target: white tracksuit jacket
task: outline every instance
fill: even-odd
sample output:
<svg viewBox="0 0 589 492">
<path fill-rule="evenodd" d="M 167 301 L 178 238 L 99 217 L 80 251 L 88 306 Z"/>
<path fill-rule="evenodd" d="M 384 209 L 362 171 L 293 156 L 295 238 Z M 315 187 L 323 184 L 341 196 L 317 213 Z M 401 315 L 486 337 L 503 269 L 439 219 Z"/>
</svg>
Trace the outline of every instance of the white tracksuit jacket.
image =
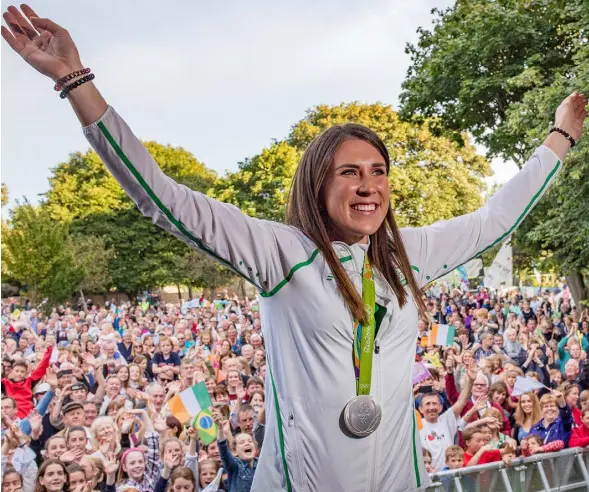
<svg viewBox="0 0 589 492">
<path fill-rule="evenodd" d="M 117 113 L 110 106 L 101 119 L 83 130 L 86 137 L 115 177 L 145 215 L 192 246 L 205 252 L 255 285 L 260 293 L 260 305 L 269 364 L 267 380 L 267 425 L 265 439 L 252 490 L 256 492 L 294 491 L 347 492 L 382 492 L 423 490 L 431 483 L 424 468 L 418 432 L 415 425 L 412 380 L 416 343 L 417 309 L 412 301 L 401 310 L 391 290 L 376 278 L 377 304 L 387 308 L 375 341 L 378 353 L 374 356 L 371 393 L 382 406 L 382 421 L 374 434 L 362 439 L 350 439 L 340 431 L 340 415 L 347 401 L 355 395 L 356 386 L 352 364 L 353 321 L 340 296 L 326 264 L 316 247 L 302 232 L 290 226 L 248 217 L 234 206 L 219 202 L 178 184 L 164 175 L 151 156 Z M 403 229 L 402 234 L 416 279 L 421 286 L 448 272 L 508 237 L 543 194 L 561 167 L 558 157 L 548 148 L 540 146 L 521 171 L 476 212 L 425 227 Z M 366 246 L 337 243 L 332 244 L 347 272 L 361 291 L 361 272 Z"/>
</svg>

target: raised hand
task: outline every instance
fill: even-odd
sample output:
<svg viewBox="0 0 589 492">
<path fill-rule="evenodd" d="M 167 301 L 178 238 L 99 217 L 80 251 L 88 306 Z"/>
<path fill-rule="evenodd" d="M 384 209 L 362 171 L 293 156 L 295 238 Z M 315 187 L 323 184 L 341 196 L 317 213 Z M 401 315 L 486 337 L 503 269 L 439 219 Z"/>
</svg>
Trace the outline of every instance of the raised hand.
<svg viewBox="0 0 589 492">
<path fill-rule="evenodd" d="M 186 431 L 187 435 L 192 439 L 196 439 L 198 435 L 198 431 L 192 426 L 190 426 Z"/>
<path fill-rule="evenodd" d="M 163 458 L 164 466 L 170 470 L 172 470 L 179 465 L 181 456 L 179 455 L 171 455 L 169 454 Z"/>
<path fill-rule="evenodd" d="M 105 457 L 103 461 L 104 469 L 106 475 L 114 475 L 118 470 L 119 466 L 119 462 L 118 462 L 114 453 L 108 453 Z"/>
<path fill-rule="evenodd" d="M 1 31 L 2 36 L 13 49 L 30 65 L 44 75 L 56 80 L 82 67 L 78 51 L 68 31 L 47 18 L 40 18 L 29 6 L 22 4 L 22 14 L 16 7 L 10 6 L 3 15 L 8 27 L 2 26 Z"/>
<path fill-rule="evenodd" d="M 76 448 L 76 449 L 65 451 L 59 458 L 62 462 L 67 463 L 73 462 L 82 456 L 81 455 L 80 450 Z"/>
<path fill-rule="evenodd" d="M 487 408 L 488 397 L 486 396 L 480 396 L 477 400 L 474 406 L 475 411 L 479 411 L 484 409 Z"/>
<path fill-rule="evenodd" d="M 586 114 L 587 98 L 582 94 L 575 92 L 566 98 L 558 107 L 555 114 L 555 125 L 569 133 L 576 141 L 580 138 L 582 133 L 584 120 L 586 119 Z"/>
<path fill-rule="evenodd" d="M 46 382 L 48 383 L 53 390 L 57 388 L 58 386 L 58 381 L 55 368 L 53 366 L 49 366 L 47 370 L 45 377 Z"/>
<path fill-rule="evenodd" d="M 157 414 L 152 418 L 154 428 L 156 432 L 161 433 L 162 433 L 166 432 L 167 428 L 166 420 L 162 415 L 158 414 Z"/>
<path fill-rule="evenodd" d="M 31 435 L 35 436 L 40 434 L 43 428 L 42 423 L 43 418 L 36 409 L 34 409 L 29 416 L 29 423 L 31 427 Z"/>
<path fill-rule="evenodd" d="M 236 388 L 236 395 L 238 399 L 239 400 L 243 400 L 246 396 L 246 391 L 242 384 Z"/>
<path fill-rule="evenodd" d="M 467 374 L 470 380 L 474 381 L 476 378 L 479 371 L 479 368 L 476 362 L 475 363 L 474 359 L 470 366 L 467 370 Z"/>
</svg>

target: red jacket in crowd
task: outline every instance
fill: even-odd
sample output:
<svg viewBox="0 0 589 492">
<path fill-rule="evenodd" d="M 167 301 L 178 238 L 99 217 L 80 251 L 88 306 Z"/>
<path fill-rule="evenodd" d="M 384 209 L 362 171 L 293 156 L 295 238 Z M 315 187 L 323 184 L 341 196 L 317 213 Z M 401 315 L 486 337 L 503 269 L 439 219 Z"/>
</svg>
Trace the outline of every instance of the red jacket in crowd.
<svg viewBox="0 0 589 492">
<path fill-rule="evenodd" d="M 454 405 L 459 397 L 459 393 L 456 387 L 455 379 L 453 374 L 447 374 L 445 379 L 446 393 L 451 404 Z M 505 415 L 503 408 L 495 402 L 490 402 L 490 405 L 500 411 L 503 418 L 503 426 L 500 432 L 510 437 L 512 429 L 508 419 Z M 462 417 L 470 410 L 472 409 L 474 405 L 471 398 L 467 402 L 461 414 Z M 469 422 L 473 422 L 481 418 L 475 414 L 470 420 Z"/>
<path fill-rule="evenodd" d="M 585 447 L 589 445 L 589 428 L 583 425 L 573 428 L 571 436 L 569 442 L 569 447 Z"/>
<path fill-rule="evenodd" d="M 2 377 L 1 382 L 4 388 L 6 396 L 13 398 L 15 400 L 17 409 L 17 416 L 21 419 L 27 417 L 34 407 L 33 402 L 33 388 L 39 380 L 43 378 L 49 366 L 50 360 L 52 353 L 53 347 L 49 347 L 46 351 L 41 361 L 35 370 L 31 374 L 31 375 L 22 381 L 16 382 L 10 380 Z"/>
</svg>

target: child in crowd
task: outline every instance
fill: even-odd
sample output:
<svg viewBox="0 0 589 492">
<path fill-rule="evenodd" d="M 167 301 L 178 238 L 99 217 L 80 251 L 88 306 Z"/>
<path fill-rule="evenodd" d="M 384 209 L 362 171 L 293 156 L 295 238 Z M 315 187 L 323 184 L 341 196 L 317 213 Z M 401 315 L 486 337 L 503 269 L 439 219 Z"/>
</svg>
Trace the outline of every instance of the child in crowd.
<svg viewBox="0 0 589 492">
<path fill-rule="evenodd" d="M 423 448 L 422 450 L 424 463 L 427 473 L 435 473 L 436 470 L 433 466 L 433 458 L 431 452 L 427 449 Z"/>
<path fill-rule="evenodd" d="M 585 447 L 589 445 L 589 406 L 585 405 L 582 410 L 582 425 L 576 427 L 572 430 L 572 434 L 569 443 L 569 447 Z M 586 390 L 581 393 L 581 398 L 583 398 L 583 393 L 589 393 L 589 391 Z"/>
<path fill-rule="evenodd" d="M 464 465 L 464 450 L 460 446 L 456 445 L 452 445 L 447 448 L 445 452 L 445 460 L 446 466 L 443 470 L 450 470 L 462 468 Z"/>
<path fill-rule="evenodd" d="M 541 453 L 553 452 L 561 450 L 565 447 L 564 441 L 560 440 L 556 440 L 549 443 L 545 444 L 542 440 L 538 435 L 531 434 L 523 439 L 521 443 L 521 451 L 523 456 L 529 456 Z"/>
<path fill-rule="evenodd" d="M 466 445 L 466 450 L 464 456 L 464 466 L 471 466 L 503 460 L 507 464 L 511 463 L 509 457 L 503 458 L 506 455 L 513 455 L 514 449 L 511 445 L 507 444 L 503 448 L 494 450 L 490 444 L 485 444 L 485 436 L 478 427 L 465 430 L 463 437 Z"/>
</svg>

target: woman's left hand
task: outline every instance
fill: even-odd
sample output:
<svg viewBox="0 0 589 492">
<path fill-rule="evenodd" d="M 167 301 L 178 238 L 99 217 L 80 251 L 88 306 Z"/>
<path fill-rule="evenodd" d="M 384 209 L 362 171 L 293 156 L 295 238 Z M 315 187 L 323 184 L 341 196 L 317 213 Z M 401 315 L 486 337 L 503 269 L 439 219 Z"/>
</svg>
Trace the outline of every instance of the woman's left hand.
<svg viewBox="0 0 589 492">
<path fill-rule="evenodd" d="M 566 98 L 557 109 L 555 115 L 555 125 L 569 133 L 576 142 L 580 138 L 582 133 L 584 120 L 586 119 L 586 114 L 587 98 L 581 93 L 575 92 Z"/>
</svg>

